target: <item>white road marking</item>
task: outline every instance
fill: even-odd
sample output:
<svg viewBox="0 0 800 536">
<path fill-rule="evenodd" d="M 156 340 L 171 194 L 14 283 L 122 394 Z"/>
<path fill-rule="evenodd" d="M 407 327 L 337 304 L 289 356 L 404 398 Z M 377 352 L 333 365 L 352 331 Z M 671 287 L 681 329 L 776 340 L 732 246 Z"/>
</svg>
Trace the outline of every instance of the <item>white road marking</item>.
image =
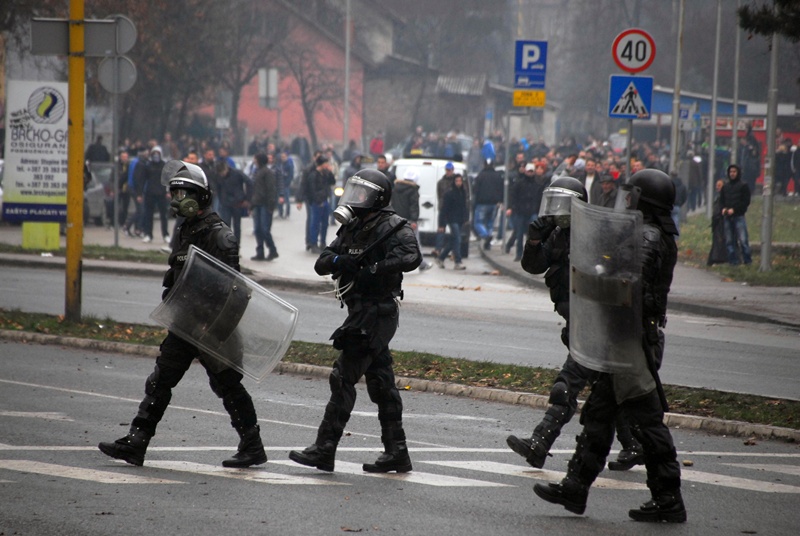
<svg viewBox="0 0 800 536">
<path fill-rule="evenodd" d="M 421 484 L 440 487 L 511 487 L 507 484 L 497 483 L 490 482 L 415 471 L 407 473 L 367 473 L 362 470 L 361 464 L 339 461 L 335 461 L 335 472 L 345 474 L 378 478 Z M 273 463 L 299 468 L 304 467 L 290 460 L 278 460 Z"/>
<path fill-rule="evenodd" d="M 774 464 L 748 464 L 726 463 L 722 465 L 725 465 L 761 471 L 775 472 L 795 476 L 800 476 L 800 466 L 794 466 Z"/>
<path fill-rule="evenodd" d="M 467 470 L 480 471 L 496 474 L 557 482 L 561 480 L 567 473 L 562 472 L 495 462 L 475 461 L 422 461 L 422 463 Z M 624 481 L 606 478 L 597 478 L 593 486 L 597 488 L 634 490 L 642 490 L 647 489 L 644 483 Z"/>
<path fill-rule="evenodd" d="M 14 471 L 90 481 L 107 484 L 182 484 L 182 482 L 164 479 L 156 478 L 76 467 L 72 467 L 26 460 L 0 460 L 0 468 Z"/>
<path fill-rule="evenodd" d="M 59 412 L 32 412 L 8 411 L 0 410 L 0 416 L 12 417 L 35 418 L 69 422 L 73 422 L 73 419 Z"/>
<path fill-rule="evenodd" d="M 773 493 L 789 493 L 796 494 L 800 493 L 800 487 L 789 485 L 730 476 L 703 472 L 681 468 L 681 480 L 685 482 L 693 482 L 734 488 L 741 490 L 755 491 Z M 636 472 L 645 473 L 644 467 L 636 467 L 630 470 Z"/>
<path fill-rule="evenodd" d="M 223 477 L 268 484 L 287 485 L 350 485 L 346 483 L 301 476 L 288 475 L 270 472 L 254 467 L 243 469 L 234 469 L 183 461 L 147 461 L 146 465 L 154 468 L 193 473 L 217 477 Z"/>
</svg>

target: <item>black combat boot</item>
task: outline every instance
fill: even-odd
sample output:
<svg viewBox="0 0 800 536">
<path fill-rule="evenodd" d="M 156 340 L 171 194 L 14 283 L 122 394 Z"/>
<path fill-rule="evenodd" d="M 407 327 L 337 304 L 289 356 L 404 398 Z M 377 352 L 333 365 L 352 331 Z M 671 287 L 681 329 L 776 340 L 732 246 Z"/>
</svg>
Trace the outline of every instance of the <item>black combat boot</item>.
<svg viewBox="0 0 800 536">
<path fill-rule="evenodd" d="M 541 437 L 535 434 L 529 439 L 521 439 L 513 435 L 508 436 L 506 440 L 508 446 L 516 453 L 525 458 L 528 464 L 535 468 L 542 468 L 549 453 L 549 446 L 545 444 Z"/>
<path fill-rule="evenodd" d="M 589 487 L 569 477 L 565 477 L 560 483 L 536 484 L 533 488 L 536 495 L 549 502 L 562 505 L 566 510 L 579 515 L 584 513 L 586 506 L 588 495 Z"/>
<path fill-rule="evenodd" d="M 629 517 L 635 521 L 648 522 L 657 522 L 680 523 L 686 522 L 687 518 L 686 510 L 679 490 L 672 491 L 665 491 L 653 492 L 652 499 L 637 509 L 633 509 L 629 511 Z"/>
<path fill-rule="evenodd" d="M 224 467 L 243 468 L 255 465 L 259 465 L 267 462 L 267 457 L 260 435 L 260 428 L 258 424 L 246 429 L 237 429 L 241 439 L 237 448 L 237 453 L 230 458 L 223 461 L 222 464 Z"/>
<path fill-rule="evenodd" d="M 612 461 L 607 464 L 609 470 L 616 471 L 627 471 L 636 465 L 640 465 L 644 464 L 644 450 L 633 434 L 625 412 L 620 412 L 617 416 L 615 424 L 617 439 L 622 447 L 619 453 L 616 461 Z"/>
<path fill-rule="evenodd" d="M 102 442 L 98 444 L 99 450 L 112 458 L 119 459 L 136 466 L 142 466 L 144 461 L 146 450 L 149 444 L 152 434 L 136 427 L 131 427 L 128 435 L 113 442 Z"/>
<path fill-rule="evenodd" d="M 363 471 L 373 473 L 386 473 L 391 472 L 404 473 L 412 471 L 412 466 L 407 447 L 405 433 L 400 423 L 390 423 L 382 425 L 382 435 L 381 439 L 385 450 L 373 464 L 362 464 Z"/>
<path fill-rule="evenodd" d="M 289 458 L 295 462 L 307 466 L 314 467 L 321 470 L 330 472 L 334 472 L 335 458 L 337 444 L 331 441 L 326 441 L 321 444 L 313 444 L 307 448 L 300 452 L 296 451 L 290 451 Z"/>
<path fill-rule="evenodd" d="M 608 462 L 607 466 L 610 471 L 627 471 L 636 465 L 640 465 L 644 464 L 644 453 L 642 447 L 638 443 L 626 448 L 621 449 L 616 460 Z"/>
</svg>

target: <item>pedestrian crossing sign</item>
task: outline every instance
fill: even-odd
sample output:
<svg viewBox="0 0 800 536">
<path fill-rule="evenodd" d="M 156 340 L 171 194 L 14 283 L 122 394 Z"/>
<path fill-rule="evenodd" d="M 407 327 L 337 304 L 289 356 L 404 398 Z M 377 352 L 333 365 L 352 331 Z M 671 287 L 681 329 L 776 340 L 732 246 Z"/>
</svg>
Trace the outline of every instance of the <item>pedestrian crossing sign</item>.
<svg viewBox="0 0 800 536">
<path fill-rule="evenodd" d="M 653 87 L 653 77 L 618 75 L 611 75 L 609 87 L 609 118 L 636 119 L 649 119 L 651 115 L 651 110 Z"/>
</svg>

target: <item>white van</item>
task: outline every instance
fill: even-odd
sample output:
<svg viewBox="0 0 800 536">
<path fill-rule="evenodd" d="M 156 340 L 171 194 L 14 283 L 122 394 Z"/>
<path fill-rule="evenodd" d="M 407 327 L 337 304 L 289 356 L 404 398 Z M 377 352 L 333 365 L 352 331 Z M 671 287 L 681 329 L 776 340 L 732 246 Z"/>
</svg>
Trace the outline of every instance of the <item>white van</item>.
<svg viewBox="0 0 800 536">
<path fill-rule="evenodd" d="M 437 182 L 445 173 L 445 166 L 450 160 L 446 159 L 429 157 L 419 157 L 417 158 L 404 158 L 396 160 L 393 164 L 391 170 L 398 178 L 402 178 L 409 169 L 416 171 L 419 177 L 420 192 L 420 216 L 418 222 L 418 227 L 421 245 L 433 245 L 438 223 Z M 462 175 L 467 180 L 466 166 L 464 162 L 453 161 L 454 171 Z M 468 244 L 469 234 L 469 226 L 464 226 L 466 238 L 462 235 L 462 248 Z"/>
</svg>

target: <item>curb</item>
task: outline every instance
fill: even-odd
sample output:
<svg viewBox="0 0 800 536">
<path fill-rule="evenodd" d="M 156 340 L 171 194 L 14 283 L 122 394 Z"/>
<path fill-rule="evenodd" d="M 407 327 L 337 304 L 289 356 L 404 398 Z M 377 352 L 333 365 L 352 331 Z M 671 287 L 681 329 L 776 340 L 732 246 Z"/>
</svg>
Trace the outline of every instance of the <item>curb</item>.
<svg viewBox="0 0 800 536">
<path fill-rule="evenodd" d="M 397 376 L 396 385 L 402 391 L 413 390 L 459 397 L 464 397 L 513 405 L 522 405 L 537 409 L 546 410 L 549 406 L 549 396 L 483 387 L 470 386 L 430 380 Z M 717 435 L 777 440 L 800 443 L 800 430 L 774 426 L 671 413 L 665 413 L 664 423 L 671 428 L 702 431 Z M 159 353 L 158 347 L 154 346 L 94 340 L 37 333 L 6 330 L 0 330 L 0 339 L 15 342 L 70 346 L 76 348 L 110 352 L 147 357 L 157 357 Z M 324 379 L 329 376 L 332 368 L 315 365 L 280 362 L 275 370 L 281 374 L 291 374 Z M 583 403 L 579 402 L 578 412 L 582 407 Z"/>
<path fill-rule="evenodd" d="M 105 261 L 93 259 L 82 260 L 82 270 L 95 272 L 157 277 L 162 278 L 167 268 L 164 266 L 145 263 L 124 263 L 120 261 Z M 276 288 L 315 292 L 322 292 L 331 290 L 332 286 L 328 280 L 310 281 L 267 276 L 254 277 L 252 272 L 243 269 L 241 273 L 266 288 Z M 24 255 L 10 256 L 6 255 L 0 255 L 0 265 L 64 270 L 66 260 L 62 257 L 39 258 L 31 255 L 31 259 Z"/>
</svg>

